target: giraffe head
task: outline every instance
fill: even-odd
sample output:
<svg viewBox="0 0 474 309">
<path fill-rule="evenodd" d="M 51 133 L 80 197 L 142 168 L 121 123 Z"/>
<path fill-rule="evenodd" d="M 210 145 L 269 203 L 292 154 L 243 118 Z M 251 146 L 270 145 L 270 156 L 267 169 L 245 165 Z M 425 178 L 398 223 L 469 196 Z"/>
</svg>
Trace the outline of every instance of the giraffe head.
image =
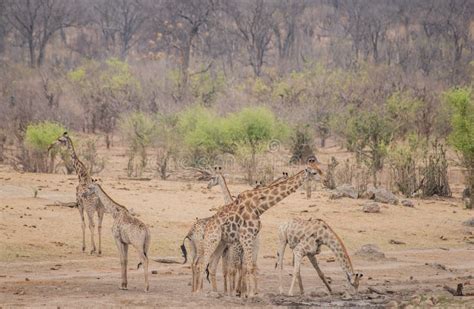
<svg viewBox="0 0 474 309">
<path fill-rule="evenodd" d="M 56 146 L 57 145 L 63 146 L 67 146 L 70 140 L 70 137 L 69 137 L 67 132 L 64 132 L 63 135 L 62 135 L 48 147 L 48 151 L 52 148 Z"/>
<path fill-rule="evenodd" d="M 314 156 L 310 156 L 307 161 L 307 166 L 305 170 L 306 173 L 306 177 L 312 177 L 315 175 L 323 175 L 323 173 L 320 167 L 320 165 L 316 157 Z"/>
<path fill-rule="evenodd" d="M 360 281 L 363 276 L 363 274 L 362 273 L 358 273 L 352 274 L 346 273 L 349 284 L 350 283 L 356 293 L 358 292 L 358 288 L 360 283 Z"/>
<path fill-rule="evenodd" d="M 213 187 L 218 185 L 219 184 L 219 180 L 220 174 L 222 171 L 222 167 L 220 166 L 215 166 L 214 169 L 214 173 L 209 182 L 208 183 L 207 188 L 210 189 Z"/>
<path fill-rule="evenodd" d="M 92 179 L 92 182 L 87 186 L 85 191 L 82 194 L 83 197 L 86 198 L 97 193 L 99 189 L 99 184 L 97 183 L 97 179 Z"/>
</svg>

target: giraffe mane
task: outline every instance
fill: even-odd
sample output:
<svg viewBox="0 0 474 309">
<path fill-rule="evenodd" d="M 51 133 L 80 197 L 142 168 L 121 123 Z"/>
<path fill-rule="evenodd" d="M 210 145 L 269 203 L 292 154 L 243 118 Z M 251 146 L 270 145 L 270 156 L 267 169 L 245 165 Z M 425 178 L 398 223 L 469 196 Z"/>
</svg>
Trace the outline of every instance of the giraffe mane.
<svg viewBox="0 0 474 309">
<path fill-rule="evenodd" d="M 128 209 L 124 206 L 116 202 L 98 183 L 95 183 L 96 186 L 97 184 L 97 186 L 107 198 L 111 200 L 114 204 L 123 210 L 127 211 L 128 213 Z"/>
<path fill-rule="evenodd" d="M 324 220 L 320 219 L 319 219 L 333 234 L 336 238 L 340 244 L 347 259 L 349 263 L 352 273 L 354 273 L 352 262 L 350 257 L 347 251 L 347 249 L 341 239 L 336 233 Z"/>
</svg>

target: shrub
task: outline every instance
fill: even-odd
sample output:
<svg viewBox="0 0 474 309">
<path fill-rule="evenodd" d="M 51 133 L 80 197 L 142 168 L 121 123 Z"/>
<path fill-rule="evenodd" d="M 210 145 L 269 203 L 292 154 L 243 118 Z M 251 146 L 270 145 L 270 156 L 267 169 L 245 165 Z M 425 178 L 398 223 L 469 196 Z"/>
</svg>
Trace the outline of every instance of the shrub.
<svg viewBox="0 0 474 309">
<path fill-rule="evenodd" d="M 383 168 L 383 161 L 387 154 L 387 147 L 392 139 L 392 135 L 394 130 L 391 122 L 384 116 L 372 111 L 370 112 L 363 112 L 353 113 L 346 121 L 347 124 L 344 130 L 344 134 L 346 138 L 346 143 L 348 150 L 355 153 L 358 161 L 362 162 L 371 170 L 373 185 L 377 187 L 377 172 Z"/>
<path fill-rule="evenodd" d="M 153 119 L 149 116 L 140 112 L 135 112 L 130 114 L 129 114 L 122 117 L 119 122 L 119 126 L 123 136 L 129 147 L 128 155 L 129 159 L 127 169 L 129 177 L 133 175 L 136 177 L 140 177 L 142 175 L 143 171 L 147 164 L 147 149 L 153 142 L 153 140 L 156 136 L 156 125 Z"/>
<path fill-rule="evenodd" d="M 279 146 L 282 140 L 286 138 L 288 134 L 288 128 L 285 124 L 278 120 L 274 114 L 268 109 L 261 107 L 251 107 L 240 110 L 240 112 L 229 115 L 228 120 L 228 131 L 232 141 L 237 145 L 239 154 L 248 157 L 247 154 L 250 156 L 250 160 L 244 160 L 248 163 L 246 165 L 249 183 L 252 184 L 254 179 L 254 174 L 257 169 L 257 159 L 256 155 L 266 150 L 277 150 L 270 147 L 275 146 Z"/>
<path fill-rule="evenodd" d="M 196 106 L 179 113 L 177 126 L 180 133 L 182 134 L 184 143 L 190 156 L 190 165 L 195 166 L 204 164 L 206 165 L 210 163 L 214 157 L 223 152 L 233 152 L 232 142 L 228 133 L 226 119 L 218 116 L 212 111 L 200 106 Z"/>
<path fill-rule="evenodd" d="M 448 91 L 445 95 L 446 99 L 452 110 L 451 122 L 452 128 L 452 132 L 449 137 L 449 142 L 460 154 L 462 158 L 462 163 L 466 169 L 466 185 L 470 190 L 470 192 L 474 192 L 474 102 L 471 98 L 472 89 L 468 88 L 461 88 Z M 474 198 L 471 196 L 468 208 L 473 209 L 474 207 Z"/>
<path fill-rule="evenodd" d="M 36 124 L 31 124 L 27 126 L 25 133 L 24 145 L 26 151 L 23 164 L 24 169 L 31 172 L 53 172 L 54 160 L 57 154 L 57 150 L 53 149 L 49 157 L 50 161 L 48 163 L 48 146 L 52 143 L 67 130 L 63 126 L 57 123 L 44 121 Z"/>
</svg>

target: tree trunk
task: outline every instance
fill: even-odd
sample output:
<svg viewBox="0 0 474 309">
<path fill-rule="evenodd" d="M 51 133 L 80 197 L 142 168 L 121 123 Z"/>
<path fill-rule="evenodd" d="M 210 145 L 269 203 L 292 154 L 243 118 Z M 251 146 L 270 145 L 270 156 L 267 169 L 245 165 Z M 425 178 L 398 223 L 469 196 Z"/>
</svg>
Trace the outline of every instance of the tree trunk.
<svg viewBox="0 0 474 309">
<path fill-rule="evenodd" d="M 105 141 L 106 143 L 106 148 L 109 149 L 110 149 L 111 142 L 110 135 L 109 133 L 106 133 Z"/>
<path fill-rule="evenodd" d="M 35 55 L 34 46 L 34 42 L 32 37 L 31 36 L 28 40 L 29 51 L 30 59 L 30 67 L 34 68 L 35 66 Z"/>
</svg>

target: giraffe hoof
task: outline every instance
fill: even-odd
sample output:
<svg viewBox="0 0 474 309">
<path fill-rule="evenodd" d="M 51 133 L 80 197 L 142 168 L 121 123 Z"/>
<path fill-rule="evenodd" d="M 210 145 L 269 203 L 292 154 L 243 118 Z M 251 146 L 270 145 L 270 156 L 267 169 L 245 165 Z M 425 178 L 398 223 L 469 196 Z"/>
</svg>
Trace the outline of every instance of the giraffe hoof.
<svg viewBox="0 0 474 309">
<path fill-rule="evenodd" d="M 90 255 L 92 255 L 96 253 L 96 250 L 91 250 L 90 253 Z"/>
<path fill-rule="evenodd" d="M 82 247 L 82 252 L 85 252 L 86 248 L 84 247 L 86 246 Z"/>
</svg>

